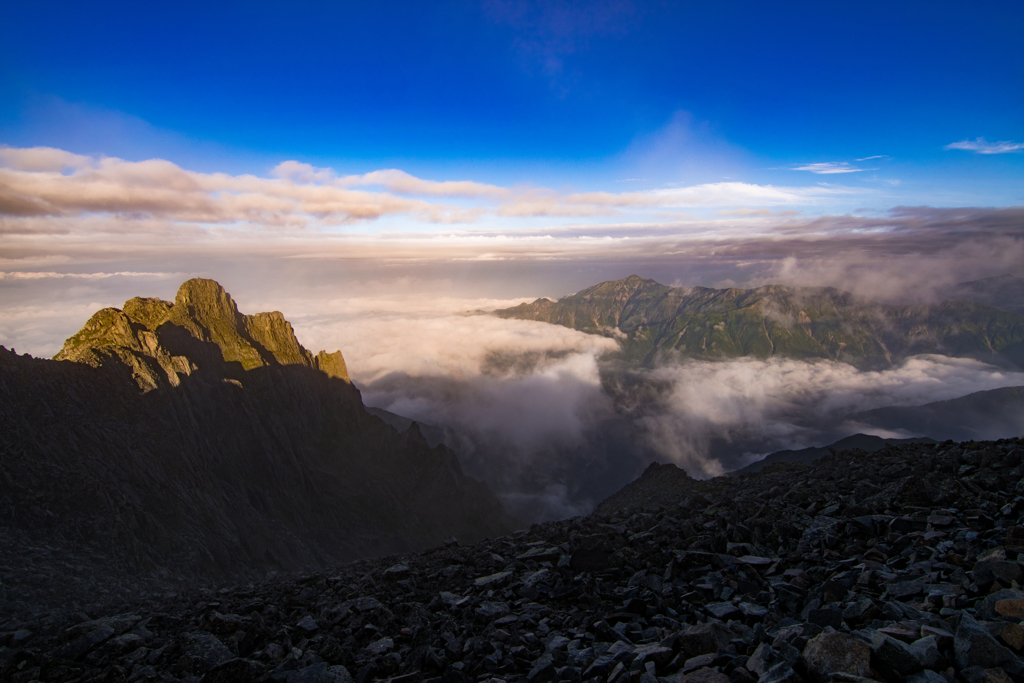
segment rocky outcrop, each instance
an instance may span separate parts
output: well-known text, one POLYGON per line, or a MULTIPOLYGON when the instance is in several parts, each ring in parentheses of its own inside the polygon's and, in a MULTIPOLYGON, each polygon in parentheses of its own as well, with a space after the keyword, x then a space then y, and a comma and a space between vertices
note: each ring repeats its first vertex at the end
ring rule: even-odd
POLYGON ((53 360, 32 359, 0 348, 0 543, 3 553, 1 611, 20 614, 126 596, 177 581, 261 578, 270 570, 310 569, 342 561, 430 547, 453 536, 466 541, 508 533, 514 524, 485 485, 463 474, 455 454, 443 446, 431 448, 415 426, 401 433, 365 411, 340 352, 313 355, 301 346, 281 313, 241 314, 230 296, 212 280, 192 280, 181 286, 174 303, 153 299, 131 299, 122 309, 99 310, 53 360))
POLYGON ((206 363, 214 374, 237 375, 238 371, 271 366, 317 367, 324 362, 330 369, 329 375, 349 380, 340 351, 329 354, 323 350, 316 358, 299 343, 289 322, 278 311, 248 315, 241 314, 232 298, 216 281, 205 279, 194 279, 186 282, 179 288, 173 304, 159 299, 137 297, 126 302, 123 309, 107 308, 97 312, 79 333, 69 338, 54 360, 69 360, 99 367, 108 361, 130 368, 137 383, 144 389, 152 389, 167 383, 177 386, 181 374, 188 375, 197 367, 195 363, 206 363), (192 355, 175 355, 168 350, 178 348, 190 350, 192 355), (217 350, 201 349, 197 342, 212 344, 217 350))
POLYGON ((534 526, 530 530, 468 546, 449 543, 418 554, 361 561, 320 572, 221 589, 193 590, 122 608, 120 612, 83 614, 60 623, 0 622, 0 659, 4 680, 224 681, 489 682, 694 683, 850 682, 925 683, 1020 680, 1024 673, 1024 594, 1017 588, 1024 575, 1024 490, 1022 486, 1024 442, 1016 439, 983 443, 903 444, 873 452, 843 451, 810 464, 778 464, 758 473, 695 482, 666 465, 650 468, 631 490, 657 492, 665 498, 615 496, 588 517, 534 526))
POLYGON ((887 368, 910 356, 928 353, 977 358, 1008 365, 1024 365, 1024 316, 966 301, 950 301, 933 305, 888 305, 867 301, 833 288, 770 285, 754 289, 689 287, 670 287, 635 275, 622 280, 601 283, 553 302, 545 298, 493 313, 500 317, 542 321, 617 339, 627 360, 649 363, 665 352, 695 358, 774 357, 839 360, 863 368, 887 368))
POLYGON ((329 353, 321 350, 314 359, 315 367, 329 376, 348 381, 350 380, 347 367, 340 351, 329 353))

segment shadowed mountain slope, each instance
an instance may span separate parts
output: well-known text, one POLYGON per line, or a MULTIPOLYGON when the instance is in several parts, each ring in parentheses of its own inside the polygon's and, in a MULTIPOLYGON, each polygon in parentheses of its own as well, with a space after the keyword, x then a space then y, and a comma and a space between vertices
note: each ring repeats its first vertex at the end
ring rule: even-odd
POLYGON ((959 398, 910 407, 890 406, 863 412, 852 416, 853 421, 885 429, 900 429, 911 432, 929 435, 939 439, 966 439, 983 434, 993 434, 1008 437, 1024 432, 1024 387, 1007 387, 973 393, 959 398))
POLYGON ((945 299, 960 299, 972 301, 1011 312, 1024 315, 1024 278, 1008 275, 1001 275, 957 284, 945 292, 945 299))
POLYGON ((827 446, 805 448, 797 450, 784 450, 771 453, 762 459, 729 474, 736 475, 758 472, 773 464, 787 462, 795 462, 807 464, 832 453, 856 449, 866 452, 874 452, 889 446, 900 446, 908 444, 925 443, 932 444, 937 442, 933 439, 926 437, 902 439, 888 438, 864 434, 855 434, 844 438, 827 446))
POLYGON ((54 569, 54 580, 90 587, 89 566, 101 566, 104 573, 160 578, 261 576, 268 570, 313 568, 327 563, 435 546, 452 536, 468 541, 509 533, 514 524, 484 484, 464 475, 454 453, 442 446, 431 448, 415 425, 401 433, 365 411, 358 390, 349 383, 341 352, 312 354, 302 347, 280 313, 240 314, 228 294, 213 280, 192 280, 183 284, 173 304, 155 299, 132 299, 121 309, 101 309, 53 360, 31 359, 0 348, 0 528, 26 545, 46 545, 56 558, 72 554, 83 571, 54 569))
POLYGON ((773 285, 752 289, 713 289, 701 287, 669 287, 635 275, 623 280, 604 282, 553 302, 545 298, 493 313, 500 317, 542 321, 619 339, 625 358, 637 362, 650 362, 665 352, 703 358, 729 358, 742 356, 840 360, 862 368, 887 368, 912 355, 931 353, 977 358, 1002 364, 1024 363, 1024 316, 965 301, 951 301, 933 305, 887 305, 865 301, 833 288, 798 288, 773 285))

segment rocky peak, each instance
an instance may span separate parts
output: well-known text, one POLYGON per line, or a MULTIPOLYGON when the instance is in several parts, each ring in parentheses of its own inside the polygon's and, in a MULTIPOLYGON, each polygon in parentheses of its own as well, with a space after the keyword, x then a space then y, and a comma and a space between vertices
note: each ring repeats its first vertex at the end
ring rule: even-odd
POLYGON ((158 298, 136 297, 124 303, 123 312, 132 321, 149 329, 154 330, 169 319, 173 308, 173 304, 158 298))
POLYGON ((166 383, 177 386, 182 373, 187 374, 200 367, 222 376, 238 374, 230 369, 233 364, 245 371, 261 367, 295 365, 320 369, 330 376, 350 381, 340 350, 330 354, 322 352, 316 358, 300 344, 291 325, 278 310, 249 315, 241 314, 230 294, 215 280, 196 278, 181 284, 173 303, 156 298, 137 297, 125 302, 123 310, 108 308, 97 312, 80 332, 68 339, 55 359, 86 363, 93 366, 110 365, 127 367, 138 385, 147 391, 166 383), (211 359, 209 343, 216 346, 211 359))
POLYGON ((99 310, 89 319, 80 331, 65 341, 63 348, 54 358, 58 360, 77 360, 76 356, 82 355, 82 349, 119 345, 133 348, 137 346, 137 341, 131 325, 131 320, 120 310, 112 307, 99 310))
POLYGON ((635 274, 621 280, 604 282, 581 291, 577 296, 592 298, 601 298, 623 303, 638 291, 653 287, 665 287, 652 280, 643 278, 635 274))
POLYGON ((245 317, 240 314, 231 296, 216 281, 197 278, 184 282, 176 294, 172 315, 172 321, 187 330, 192 336, 201 341, 213 342, 221 349, 225 363, 238 362, 246 370, 267 365, 267 359, 255 346, 245 328, 245 317))
POLYGON ((3 625, 15 601, 20 614, 33 614, 39 605, 60 606, 124 595, 126 586, 159 590, 200 580, 252 580, 271 570, 300 571, 367 556, 380 556, 438 545, 453 536, 466 541, 509 534, 516 524, 484 484, 463 474, 454 453, 442 445, 430 446, 417 426, 402 433, 367 412, 349 378, 341 352, 309 354, 279 311, 245 316, 216 281, 194 280, 184 284, 173 303, 151 298, 130 299, 123 307, 99 310, 53 360, 22 358, 0 347, 0 528, 0 553, 6 564, 33 570, 19 576, 47 576, 46 582, 27 592, 28 581, 12 584, 8 566, 0 567, 0 680, 6 681, 7 632, 3 625), (52 561, 45 569, 29 558, 44 544, 52 561))
POLYGON ((242 330, 250 339, 271 354, 277 363, 283 365, 301 365, 308 366, 312 365, 312 356, 298 341, 291 325, 279 311, 272 311, 243 316, 242 330))
POLYGON ((220 284, 213 280, 200 278, 194 278, 183 283, 176 294, 175 299, 175 306, 179 314, 201 323, 224 324, 235 325, 239 316, 237 306, 231 297, 220 284))
POLYGON ((336 351, 332 353, 328 353, 325 351, 320 351, 314 359, 314 363, 317 368, 331 377, 342 379, 346 381, 350 381, 349 375, 341 351, 336 351))

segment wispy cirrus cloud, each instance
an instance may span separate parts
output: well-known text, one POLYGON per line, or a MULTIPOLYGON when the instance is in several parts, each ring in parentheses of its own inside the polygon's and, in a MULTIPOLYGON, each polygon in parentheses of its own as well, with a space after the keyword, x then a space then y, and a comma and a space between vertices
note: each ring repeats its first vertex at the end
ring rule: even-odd
POLYGON ((137 278, 156 278, 179 277, 186 274, 182 272, 141 272, 129 271, 107 272, 77 273, 65 273, 53 271, 12 271, 8 272, 0 271, 0 280, 30 280, 53 279, 62 279, 66 278, 92 280, 116 277, 137 278))
MULTIPOLYGON (((794 167, 793 170, 807 171, 818 174, 838 174, 859 172, 869 170, 855 167, 846 162, 816 162, 794 167)), ((877 157, 867 157, 871 159, 877 157)))
POLYGON ((981 154, 1000 154, 1018 152, 1024 150, 1024 143, 1008 141, 989 142, 982 137, 979 137, 974 140, 965 140, 948 144, 943 148, 947 150, 957 150, 972 151, 981 154))
POLYGON ((434 181, 419 178, 398 169, 387 169, 375 171, 364 174, 339 177, 332 169, 314 167, 310 164, 293 161, 284 161, 272 169, 272 174, 277 177, 299 183, 314 183, 339 187, 380 187, 395 194, 500 199, 508 198, 513 193, 507 188, 471 181, 434 181))
POLYGON ((654 208, 739 207, 752 205, 784 205, 812 203, 820 198, 850 193, 848 188, 823 186, 803 187, 786 187, 738 182, 718 182, 671 188, 626 193, 587 192, 562 195, 549 191, 533 191, 517 196, 499 208, 499 215, 521 216, 614 215, 625 208, 654 208))

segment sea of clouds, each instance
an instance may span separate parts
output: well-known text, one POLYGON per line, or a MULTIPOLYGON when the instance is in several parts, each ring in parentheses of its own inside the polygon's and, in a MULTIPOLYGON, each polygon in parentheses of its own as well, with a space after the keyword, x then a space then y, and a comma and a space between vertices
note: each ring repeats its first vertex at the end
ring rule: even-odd
POLYGON ((673 359, 651 368, 638 368, 616 360, 617 341, 539 322, 500 319, 479 310, 517 304, 521 301, 371 299, 338 300, 331 315, 313 314, 292 319, 302 341, 311 348, 341 347, 366 403, 446 430, 446 442, 459 453, 467 472, 488 482, 520 517, 532 521, 582 514, 639 474, 650 461, 673 462, 698 479, 716 476, 742 467, 776 450, 824 445, 862 430, 886 437, 907 437, 915 434, 874 429, 849 421, 857 412, 885 406, 914 406, 999 387, 1024 385, 1024 373, 973 360, 932 355, 913 357, 888 370, 863 371, 841 362, 743 358, 725 361, 673 359))

